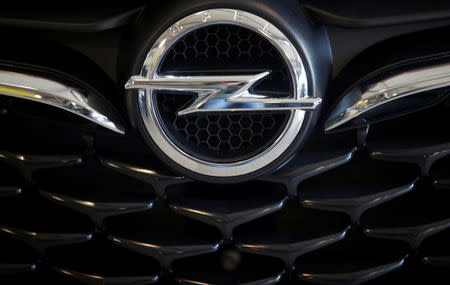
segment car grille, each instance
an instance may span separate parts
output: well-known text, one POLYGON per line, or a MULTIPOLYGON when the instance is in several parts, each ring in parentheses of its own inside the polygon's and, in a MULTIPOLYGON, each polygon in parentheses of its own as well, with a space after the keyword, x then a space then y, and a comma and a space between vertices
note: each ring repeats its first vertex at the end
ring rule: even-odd
POLYGON ((449 263, 449 196, 450 142, 448 128, 450 105, 448 100, 434 107, 353 131, 324 136, 318 129, 298 154, 278 171, 257 181, 235 184, 207 184, 178 176, 163 167, 135 133, 129 131, 124 137, 50 107, 14 99, 1 98, 0 123, 3 135, 1 140, 0 223, 1 252, 0 273, 2 284, 18 284, 40 280, 50 284, 148 284, 156 282, 163 284, 270 284, 300 281, 328 284, 358 284, 366 281, 384 283, 389 281, 437 278, 446 274, 442 266, 449 263))
MULTIPOLYGON (((121 124, 110 126, 110 130, 77 115, 53 107, 0 94, 0 284, 177 284, 185 285, 234 284, 376 284, 407 283, 442 284, 449 280, 450 252, 450 109, 449 86, 403 98, 367 113, 368 121, 357 118, 333 133, 324 131, 329 115, 345 90, 376 73, 376 82, 387 75, 381 69, 392 75, 449 62, 450 43, 447 39, 449 10, 446 3, 411 3, 368 1, 364 5, 327 1, 226 1, 269 19, 298 43, 308 71, 314 78, 312 87, 329 84, 320 105, 311 115, 314 126, 295 155, 275 172, 251 181, 232 184, 206 183, 182 176, 168 168, 144 141, 138 130, 127 125, 124 136, 121 124), (307 58, 312 49, 317 57, 307 58)), ((75 4, 47 7, 40 3, 27 11, 22 3, 16 10, 3 7, 0 25, 6 43, 0 46, 0 71, 21 73, 49 78, 75 86, 91 87, 86 94, 103 96, 120 114, 125 115, 123 84, 140 64, 141 51, 176 18, 203 8, 213 8, 224 1, 185 1, 157 2, 131 2, 73 9, 75 4)), ((163 74, 245 74, 267 70, 273 71, 254 88, 260 93, 284 98, 293 91, 285 64, 271 44, 241 27, 222 25, 204 28, 192 33, 173 46, 159 72, 163 74)), ((165 91, 159 103, 168 127, 181 144, 209 159, 235 161, 260 152, 279 135, 279 129, 286 124, 285 111, 253 114, 175 116, 175 112, 187 102, 165 91)), ((127 109, 130 121, 142 118, 127 109)))

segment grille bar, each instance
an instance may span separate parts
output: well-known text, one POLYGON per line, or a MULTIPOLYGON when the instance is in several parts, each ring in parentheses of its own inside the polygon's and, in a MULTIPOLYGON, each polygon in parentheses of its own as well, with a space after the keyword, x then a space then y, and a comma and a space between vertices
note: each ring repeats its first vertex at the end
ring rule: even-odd
POLYGON ((285 262, 287 266, 292 267, 296 259, 301 255, 336 242, 342 240, 346 235, 349 227, 344 230, 340 232, 329 235, 326 235, 318 238, 290 243, 280 244, 275 243, 271 243, 271 241, 251 243, 239 243, 238 248, 243 251, 253 253, 271 256, 276 257, 281 259, 285 262))
POLYGON ((123 214, 130 213, 145 211, 149 209, 153 206, 153 201, 147 202, 106 202, 90 201, 82 200, 72 197, 41 191, 41 195, 46 198, 85 214, 91 218, 94 223, 98 226, 102 225, 106 217, 123 214))
POLYGON ((289 196, 297 196, 298 192, 298 184, 304 180, 342 165, 350 161, 357 149, 355 148, 349 151, 341 151, 337 153, 332 152, 318 153, 309 153, 306 155, 300 154, 280 170, 269 176, 262 178, 262 180, 284 184, 288 190, 289 196))
POLYGON ((168 186, 177 184, 182 183, 186 183, 192 181, 191 179, 181 176, 172 176, 168 174, 163 173, 156 170, 143 167, 130 165, 125 163, 109 160, 103 159, 105 160, 101 160, 102 164, 111 168, 122 174, 132 177, 144 182, 151 184, 157 195, 159 197, 163 199, 166 197, 165 191, 168 186))
POLYGON ((29 155, 13 153, 6 151, 0 151, 0 161, 3 161, 20 172, 21 174, 26 180, 31 181, 32 173, 36 170, 46 168, 52 168, 71 165, 80 164, 82 161, 81 157, 77 156, 67 155, 29 155))
POLYGON ((10 235, 14 238, 24 241, 34 249, 41 254, 44 254, 46 249, 50 247, 68 244, 79 243, 87 241, 91 239, 92 235, 88 233, 69 233, 71 234, 63 233, 39 233, 33 232, 7 227, 1 227, 0 230, 1 231, 10 235))
POLYGON ((165 245, 147 242, 147 243, 135 241, 123 238, 118 237, 110 236, 110 239, 115 243, 123 247, 145 255, 150 256, 158 260, 164 268, 169 268, 171 264, 174 260, 213 252, 219 250, 220 242, 212 244, 194 244, 190 245, 186 244, 174 245, 165 245))
POLYGON ((435 161, 446 156, 450 153, 450 143, 447 143, 434 145, 419 147, 408 147, 408 143, 406 141, 403 143, 396 143, 400 146, 397 148, 378 148, 372 147, 371 154, 372 158, 377 159, 389 161, 409 162, 417 164, 420 168, 422 172, 422 175, 428 175, 431 167, 435 161))
POLYGON ((71 278, 79 281, 87 285, 113 285, 122 284, 143 285, 156 283, 159 279, 159 275, 153 276, 101 276, 93 275, 65 269, 55 267, 52 269, 71 278))
POLYGON ((444 219, 446 220, 439 221, 429 224, 406 227, 377 228, 373 228, 365 229, 364 232, 367 236, 377 238, 389 239, 394 240, 401 240, 409 243, 413 249, 417 249, 420 245, 424 239, 432 235, 450 228, 450 219, 444 219))
POLYGON ((374 194, 366 195, 360 193, 351 193, 351 189, 337 194, 343 194, 342 197, 326 198, 320 197, 315 197, 315 193, 312 191, 305 193, 300 199, 300 203, 305 207, 322 210, 342 212, 348 214, 351 218, 353 223, 357 225, 360 223, 360 218, 364 211, 385 202, 389 201, 407 193, 413 189, 418 179, 415 179, 414 181, 406 185, 388 190, 386 191, 382 190, 374 194))
POLYGON ((239 225, 261 217, 267 215, 280 209, 283 207, 286 199, 285 198, 279 201, 251 208, 247 205, 243 203, 239 205, 239 209, 234 209, 234 211, 227 210, 227 207, 223 208, 211 208, 211 206, 200 201, 197 203, 170 204, 170 208, 175 212, 197 220, 214 226, 220 229, 225 238, 231 238, 233 229, 239 225))
POLYGON ((375 267, 370 268, 365 270, 349 272, 341 273, 309 273, 303 272, 299 273, 299 279, 309 282, 323 284, 345 284, 358 285, 388 273, 399 268, 404 264, 406 257, 395 262, 375 267))

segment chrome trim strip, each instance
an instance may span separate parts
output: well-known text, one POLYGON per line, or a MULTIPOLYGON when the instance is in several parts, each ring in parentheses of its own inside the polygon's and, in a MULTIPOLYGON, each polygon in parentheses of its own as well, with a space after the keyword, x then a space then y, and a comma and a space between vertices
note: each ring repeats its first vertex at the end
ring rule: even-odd
POLYGON ((370 79, 359 84, 353 88, 342 98, 326 120, 325 125, 325 131, 331 131, 354 119, 359 117, 366 112, 382 105, 404 97, 427 91, 444 87, 450 86, 450 64, 444 64, 430 67, 412 70, 388 76, 385 78, 376 82, 370 79))
POLYGON ((261 73, 249 75, 207 76, 187 76, 165 75, 158 75, 153 78, 148 78, 140 76, 132 76, 125 85, 125 89, 142 89, 151 88, 155 90, 182 91, 189 91, 197 93, 197 98, 193 103, 177 113, 177 116, 203 112, 222 112, 245 111, 289 110, 314 110, 321 102, 321 98, 306 97, 300 98, 273 98, 269 96, 249 93, 248 89, 260 80, 270 74, 270 70, 261 73))
POLYGON ((53 106, 75 114, 113 131, 121 134, 125 133, 121 121, 110 104, 94 93, 80 86, 70 86, 54 80, 26 74, 0 70, 0 95, 8 96, 37 102, 53 106))

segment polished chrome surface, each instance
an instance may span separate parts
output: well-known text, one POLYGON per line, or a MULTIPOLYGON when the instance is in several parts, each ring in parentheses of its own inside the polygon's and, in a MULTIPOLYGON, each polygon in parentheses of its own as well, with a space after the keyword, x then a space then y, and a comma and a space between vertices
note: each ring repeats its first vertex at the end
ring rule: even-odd
POLYGON ((120 134, 124 134, 124 128, 118 116, 110 105, 96 94, 80 86, 70 86, 54 80, 27 74, 5 71, 0 69, 0 95, 8 96, 37 102, 53 106, 75 114, 120 134))
MULTIPOLYGON (((301 57, 292 43, 278 28, 262 18, 247 12, 230 9, 213 9, 194 13, 178 21, 161 34, 148 53, 143 65, 140 76, 132 78, 126 87, 134 86, 138 87, 138 102, 142 118, 149 134, 160 150, 166 154, 170 159, 187 169, 200 174, 217 177, 234 177, 251 173, 266 166, 275 160, 288 149, 299 133, 303 124, 305 111, 293 107, 298 107, 298 102, 306 103, 308 109, 312 109, 316 105, 320 103, 320 99, 311 98, 307 96, 308 84, 306 73, 301 57), (171 138, 165 133, 158 111, 152 85, 146 83, 156 84, 157 81, 160 86, 174 88, 174 81, 178 81, 182 88, 198 89, 201 82, 188 82, 184 79, 162 78, 158 73, 158 69, 163 60, 164 56, 173 44, 184 35, 196 29, 213 24, 231 24, 245 27, 259 34, 271 42, 286 61, 293 84, 293 92, 287 102, 254 96, 245 91, 257 80, 267 75, 265 72, 255 75, 239 77, 240 84, 236 87, 230 88, 219 87, 228 81, 236 81, 235 77, 227 78, 222 75, 222 81, 213 78, 212 85, 220 83, 212 89, 220 89, 219 93, 227 95, 227 97, 219 99, 227 108, 237 104, 241 106, 259 104, 263 103, 265 107, 269 105, 280 107, 287 107, 291 108, 291 114, 284 129, 278 138, 264 151, 247 160, 227 163, 218 163, 197 158, 185 152, 172 142, 171 138), (170 86, 165 85, 170 81, 170 86)), ((198 111, 203 102, 202 101, 211 90, 200 90, 199 99, 187 112, 198 111)))
POLYGON ((444 87, 450 86, 450 64, 435 66, 412 70, 391 75, 375 82, 371 79, 365 81, 351 89, 340 101, 330 114, 325 123, 325 131, 330 131, 336 129, 344 124, 362 116, 365 113, 382 105, 404 97, 427 91, 444 87))
POLYGON ((299 98, 272 98, 269 96, 257 94, 252 94, 248 90, 260 80, 270 74, 269 70, 261 73, 249 75, 213 76, 187 76, 161 75, 151 79, 140 76, 132 76, 125 86, 128 89, 143 89, 150 88, 154 90, 186 91, 195 92, 198 96, 193 103, 182 110, 178 111, 177 115, 184 115, 202 112, 222 112, 245 111, 289 110, 314 110, 321 102, 321 98, 313 98, 309 97, 299 98))

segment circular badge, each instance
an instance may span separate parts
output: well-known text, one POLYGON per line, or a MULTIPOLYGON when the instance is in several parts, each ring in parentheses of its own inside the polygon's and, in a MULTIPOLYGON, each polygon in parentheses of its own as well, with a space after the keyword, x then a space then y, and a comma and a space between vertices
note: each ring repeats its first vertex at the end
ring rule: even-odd
POLYGON ((233 9, 211 9, 190 15, 178 21, 160 35, 149 51, 143 64, 140 75, 131 76, 125 88, 137 90, 139 112, 148 135, 159 152, 187 174, 197 174, 201 177, 216 178, 242 177, 266 169, 270 165, 284 163, 278 159, 290 150, 302 128, 306 112, 314 110, 320 103, 321 99, 308 96, 308 79, 302 59, 294 45, 277 27, 257 15, 233 9))

